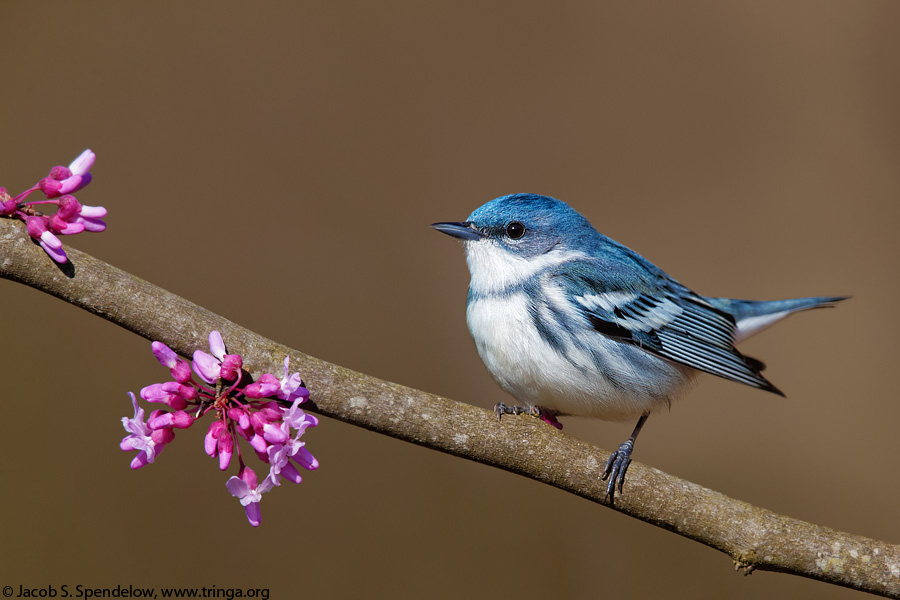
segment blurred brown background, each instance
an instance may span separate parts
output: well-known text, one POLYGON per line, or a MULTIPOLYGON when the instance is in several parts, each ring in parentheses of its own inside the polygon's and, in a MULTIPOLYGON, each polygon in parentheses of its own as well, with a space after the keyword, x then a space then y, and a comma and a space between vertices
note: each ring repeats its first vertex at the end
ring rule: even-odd
MULTIPOLYGON (((744 351, 769 363, 769 378, 789 395, 785 399, 712 378, 645 427, 635 459, 749 502, 835 528, 900 543, 900 405, 892 383, 897 368, 900 153, 900 8, 896 1, 816 2, 274 2, 45 3, 4 1, 1 8, 0 184, 17 193, 88 146, 98 154, 93 183, 78 198, 110 209, 108 232, 66 241, 281 342, 353 369, 485 407, 507 398, 485 373, 464 324, 467 274, 460 246, 427 226, 437 220, 460 220, 493 196, 524 191, 556 195, 584 213, 599 230, 634 248, 702 294, 766 299, 819 294, 853 294, 840 308, 797 316, 745 344, 744 351)), ((535 482, 328 420, 306 436, 323 468, 265 498, 262 528, 253 530, 223 485, 227 477, 202 451, 203 427, 180 434, 155 465, 131 473, 119 419, 132 411, 125 392, 167 378, 145 340, 33 290, 0 280, 4 417, 1 421, 0 585, 269 587, 272 597, 527 598, 570 597, 845 598, 858 593, 779 574, 736 575, 727 556, 535 482)), ((628 435, 633 425, 567 419, 565 432, 612 449, 628 435)))

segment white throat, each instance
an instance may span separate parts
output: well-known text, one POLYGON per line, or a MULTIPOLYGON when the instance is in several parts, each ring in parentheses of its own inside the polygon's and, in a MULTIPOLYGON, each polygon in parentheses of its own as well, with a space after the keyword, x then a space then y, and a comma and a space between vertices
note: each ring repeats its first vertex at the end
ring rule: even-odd
POLYGON ((556 250, 529 258, 516 255, 509 251, 495 240, 484 238, 479 240, 466 241, 464 245, 468 267, 471 275, 470 288, 477 294, 488 294, 500 292, 527 280, 536 274, 544 270, 574 259, 587 257, 583 252, 563 250, 556 250))

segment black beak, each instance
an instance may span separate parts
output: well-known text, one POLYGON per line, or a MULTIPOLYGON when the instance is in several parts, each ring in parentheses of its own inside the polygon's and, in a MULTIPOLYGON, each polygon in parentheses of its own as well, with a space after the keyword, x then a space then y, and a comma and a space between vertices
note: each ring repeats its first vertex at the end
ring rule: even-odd
POLYGON ((434 223, 430 226, 437 230, 450 236, 456 238, 463 240, 478 240, 485 236, 476 229, 472 222, 466 222, 442 222, 434 223))

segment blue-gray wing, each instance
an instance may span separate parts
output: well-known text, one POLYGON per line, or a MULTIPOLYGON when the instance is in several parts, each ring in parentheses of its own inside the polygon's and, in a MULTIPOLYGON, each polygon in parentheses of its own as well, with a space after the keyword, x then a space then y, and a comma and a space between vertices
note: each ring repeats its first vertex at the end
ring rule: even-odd
POLYGON ((667 277, 660 271, 651 271, 635 265, 605 263, 601 260, 586 260, 568 264, 553 275, 556 282, 561 285, 571 302, 585 317, 597 332, 621 342, 635 345, 648 352, 720 377, 782 395, 761 373, 765 366, 761 361, 742 355, 734 346, 735 320, 730 313, 715 307, 704 298, 667 277))

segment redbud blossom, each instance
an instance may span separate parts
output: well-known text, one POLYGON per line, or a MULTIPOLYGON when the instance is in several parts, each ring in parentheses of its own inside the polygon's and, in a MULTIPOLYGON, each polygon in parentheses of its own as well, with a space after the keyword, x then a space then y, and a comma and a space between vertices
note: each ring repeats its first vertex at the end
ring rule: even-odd
POLYGON ((152 430, 161 429, 173 429, 171 428, 184 429, 188 428, 194 423, 194 418, 182 410, 178 410, 170 413, 165 412, 148 421, 148 425, 152 430))
MULTIPOLYGON (((129 392, 135 411, 133 419, 122 418, 123 426, 130 435, 126 436, 120 444, 120 448, 126 451, 137 450, 138 454, 131 462, 131 469, 138 469, 147 464, 153 463, 155 459, 162 451, 165 445, 174 439, 174 433, 167 430, 152 430, 144 421, 144 410, 138 406, 134 393, 129 392)), ((150 420, 157 418, 160 411, 154 411, 150 416, 150 420)))
POLYGON ((25 217, 26 225, 26 229, 30 236, 38 241, 41 246, 54 261, 61 264, 67 262, 67 257, 65 253, 62 249, 62 243, 55 235, 48 230, 49 218, 43 216, 25 217))
MULTIPOLYGON (((219 332, 214 331, 209 335, 210 354, 197 350, 192 365, 179 358, 173 350, 161 342, 152 342, 151 348, 156 359, 169 370, 174 380, 145 386, 139 395, 146 401, 165 404, 173 410, 153 410, 146 423, 133 395, 135 419, 122 419, 129 434, 120 444, 123 450, 136 450, 140 453, 132 462, 132 468, 138 468, 153 461, 163 447, 174 439, 175 429, 187 429, 209 412, 214 417, 206 432, 203 445, 207 454, 218 459, 219 469, 227 470, 236 456, 239 466, 239 476, 230 478, 227 485, 232 494, 240 498, 252 525, 259 525, 259 502, 263 493, 278 485, 281 478, 297 483, 302 481, 298 467, 313 471, 319 464, 300 439, 308 427, 318 425, 318 419, 302 411, 298 406, 310 396, 297 373, 288 373, 289 359, 285 360, 285 372, 282 380, 267 372, 241 388, 243 358, 237 354, 226 354, 226 347, 219 332), (245 464, 240 444, 244 439, 259 459, 270 467, 267 477, 258 486, 255 473, 245 464), (198 383, 191 375, 192 370, 203 380, 198 383), (293 399, 289 408, 286 404, 285 397, 293 399)), ((74 204, 67 201, 62 215, 71 215, 74 204)))
POLYGON ((86 149, 82 154, 71 163, 68 168, 60 166, 51 169, 49 176, 42 179, 38 185, 42 192, 50 199, 74 192, 86 186, 91 180, 91 176, 88 172, 93 165, 95 158, 94 153, 86 149))
POLYGON ((174 381, 162 383, 153 384, 142 389, 140 393, 141 398, 149 402, 157 402, 164 403, 176 410, 183 410, 187 405, 187 401, 194 400, 198 397, 198 391, 194 388, 174 381))
POLYGON ((85 227, 85 231, 92 232, 101 232, 105 230, 107 226, 101 219, 106 216, 107 211, 104 207, 83 205, 79 214, 76 218, 76 222, 83 224, 85 227))
POLYGON ((223 430, 225 430, 225 425, 221 420, 216 420, 209 426, 204 443, 204 447, 207 454, 212 457, 216 456, 218 445, 218 437, 223 430))
POLYGON ((268 374, 264 374, 255 382, 244 387, 244 394, 250 398, 262 398, 272 396, 281 391, 281 383, 274 375, 268 374))
POLYGON ((100 219, 108 213, 105 208, 82 205, 71 193, 84 188, 91 180, 91 175, 88 171, 93 165, 96 156, 90 150, 86 150, 67 167, 58 166, 51 169, 50 174, 32 187, 12 199, 4 188, 0 188, 0 217, 18 218, 26 222, 26 228, 30 236, 37 241, 53 260, 62 264, 68 261, 61 242, 55 235, 74 235, 85 231, 98 232, 105 230, 107 224, 100 219), (56 213, 49 216, 43 214, 36 209, 40 205, 56 205, 57 209, 56 213), (27 196, 38 190, 43 191, 47 200, 25 202, 27 196))
POLYGON ((164 366, 170 369, 173 379, 182 384, 187 383, 191 378, 191 371, 190 366, 187 361, 179 358, 176 353, 161 342, 155 341, 151 343, 151 348, 158 361, 164 366))
POLYGON ((269 477, 263 480, 262 484, 258 485, 255 472, 248 467, 243 467, 239 472, 239 477, 231 477, 226 483, 227 490, 234 496, 239 498, 251 525, 255 527, 259 526, 261 522, 261 512, 259 506, 262 494, 269 491, 274 485, 269 477))
POLYGON ((241 373, 242 361, 240 355, 226 354, 226 348, 219 331, 210 332, 209 341, 211 355, 199 350, 195 351, 193 357, 193 367, 196 374, 208 383, 214 383, 220 378, 230 382, 239 379, 241 373))

